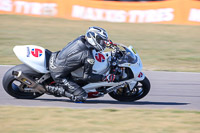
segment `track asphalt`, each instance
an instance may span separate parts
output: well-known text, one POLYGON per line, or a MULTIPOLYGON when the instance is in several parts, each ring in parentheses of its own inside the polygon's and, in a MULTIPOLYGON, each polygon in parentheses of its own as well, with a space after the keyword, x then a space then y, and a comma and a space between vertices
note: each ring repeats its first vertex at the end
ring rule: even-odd
POLYGON ((144 71, 145 74, 149 79, 151 83, 151 89, 149 94, 144 98, 138 101, 134 102, 119 102, 113 99, 108 95, 106 95, 103 97, 95 99, 89 99, 84 103, 74 103, 67 99, 63 97, 61 98, 57 98, 53 96, 47 95, 46 94, 36 99, 32 100, 26 100, 16 99, 8 95, 4 90, 2 86, 2 80, 4 73, 12 66, 0 66, 0 106, 4 105, 7 106, 32 106, 61 107, 77 109, 89 109, 112 108, 136 108, 143 109, 141 108, 164 109, 173 109, 196 110, 200 110, 200 73, 178 72, 172 72, 150 71, 144 71))

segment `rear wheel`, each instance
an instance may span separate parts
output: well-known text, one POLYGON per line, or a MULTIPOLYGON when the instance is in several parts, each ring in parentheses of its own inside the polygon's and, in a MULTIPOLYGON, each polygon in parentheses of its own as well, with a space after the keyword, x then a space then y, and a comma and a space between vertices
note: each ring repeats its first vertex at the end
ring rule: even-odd
POLYGON ((150 89, 150 83, 147 77, 145 77, 144 80, 140 81, 136 84, 134 88, 131 89, 127 88, 129 86, 122 88, 121 88, 116 91, 114 91, 108 94, 111 96, 111 97, 119 101, 125 102, 129 102, 138 100, 144 97, 149 93, 150 89), (127 94, 127 89, 130 90, 127 94))
POLYGON ((44 94, 29 92, 25 92, 20 89, 20 87, 26 87, 26 85, 25 85, 19 81, 15 79, 13 75, 12 74, 13 71, 23 71, 24 74, 28 76, 33 78, 33 79, 42 77, 41 76, 40 74, 33 70, 31 68, 24 64, 20 64, 22 65, 18 65, 13 67, 6 72, 4 76, 2 81, 4 89, 8 94, 16 98, 23 99, 33 99, 38 97, 44 94))

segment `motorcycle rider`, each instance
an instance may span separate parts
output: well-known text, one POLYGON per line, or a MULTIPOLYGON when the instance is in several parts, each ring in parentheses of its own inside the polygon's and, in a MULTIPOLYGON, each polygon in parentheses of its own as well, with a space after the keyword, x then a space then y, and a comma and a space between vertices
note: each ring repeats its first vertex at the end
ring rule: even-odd
POLYGON ((71 96, 70 97, 72 101, 78 102, 82 102, 86 100, 87 98, 87 94, 84 89, 77 84, 72 77, 70 73, 75 70, 79 68, 84 67, 84 73, 82 79, 83 81, 92 82, 104 81, 113 82, 115 79, 115 75, 111 74, 105 75, 107 76, 95 74, 92 73, 92 68, 94 64, 95 61, 92 52, 92 50, 97 50, 95 51, 99 52, 103 51, 106 47, 106 45, 110 45, 109 46, 113 44, 111 40, 108 40, 108 35, 106 31, 102 28, 98 27, 89 27, 85 35, 83 35, 77 38, 71 42, 59 52, 55 52, 51 55, 49 63, 49 67, 51 75, 54 80, 58 85, 56 86, 46 86, 47 92, 48 92, 54 95, 61 96, 67 96, 70 92, 71 96))

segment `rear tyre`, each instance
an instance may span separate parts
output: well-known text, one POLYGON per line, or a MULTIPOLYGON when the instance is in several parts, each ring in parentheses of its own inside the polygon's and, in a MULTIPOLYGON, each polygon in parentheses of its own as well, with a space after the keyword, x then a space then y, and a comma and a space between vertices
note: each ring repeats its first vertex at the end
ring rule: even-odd
POLYGON ((16 80, 12 74, 13 71, 23 71, 24 74, 33 78, 40 78, 41 76, 41 75, 26 65, 24 64, 20 64, 22 65, 18 65, 13 67, 6 72, 3 78, 2 82, 4 90, 10 95, 16 98, 21 99, 33 99, 38 97, 44 94, 29 92, 24 92, 19 89, 19 85, 23 84, 21 82, 16 80))
POLYGON ((150 89, 150 83, 147 77, 145 77, 144 80, 138 82, 134 88, 132 89, 131 89, 130 93, 127 94, 124 90, 128 89, 126 88, 121 88, 116 91, 109 93, 109 94, 112 98, 117 100, 119 101, 126 102, 130 102, 138 100, 144 97, 149 93, 150 89))

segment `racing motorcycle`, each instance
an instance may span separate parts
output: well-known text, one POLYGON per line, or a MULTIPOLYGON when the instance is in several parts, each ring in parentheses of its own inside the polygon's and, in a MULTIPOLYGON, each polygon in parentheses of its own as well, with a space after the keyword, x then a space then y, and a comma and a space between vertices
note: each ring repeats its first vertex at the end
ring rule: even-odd
MULTIPOLYGON (((128 47, 122 44, 116 44, 111 46, 112 50, 105 52, 96 52, 94 49, 92 52, 95 59, 95 63, 93 66, 93 73, 106 75, 109 74, 114 74, 118 77, 116 82, 100 82, 92 83, 77 81, 77 82, 88 94, 88 98, 96 98, 109 94, 113 98, 119 101, 129 102, 133 101, 138 100, 144 97, 149 93, 150 89, 150 83, 148 79, 142 71, 142 63, 140 58, 138 54, 132 46, 128 47)), ((14 53, 23 64, 17 65, 8 70, 5 74, 3 78, 3 86, 6 92, 10 95, 16 98, 23 99, 33 99, 39 97, 44 94, 48 94, 45 86, 49 85, 53 86, 56 85, 51 76, 49 71, 50 57, 52 52, 39 46, 31 45, 25 45, 21 46, 15 46, 13 49, 14 53)), ((83 76, 83 69, 82 67, 70 73, 73 78, 79 78, 83 76)))

